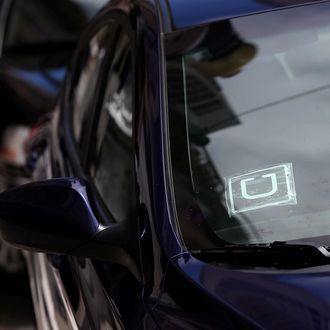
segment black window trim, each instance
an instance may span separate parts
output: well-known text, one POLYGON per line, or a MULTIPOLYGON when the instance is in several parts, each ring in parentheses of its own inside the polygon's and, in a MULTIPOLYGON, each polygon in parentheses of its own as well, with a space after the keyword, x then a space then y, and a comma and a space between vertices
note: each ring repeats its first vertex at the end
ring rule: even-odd
MULTIPOLYGON (((90 162, 89 158, 91 145, 95 145, 95 134, 93 138, 93 129, 97 122, 97 116, 100 109, 96 111, 97 107, 103 100, 102 98, 93 104, 93 109, 90 113, 89 127, 85 139, 89 144, 84 145, 82 150, 83 158, 79 152, 79 146, 74 136, 73 129, 73 111, 72 102, 74 81, 78 77, 80 72, 78 64, 80 55, 82 54, 88 45, 89 40, 99 31, 103 28, 112 24, 116 31, 121 25, 127 33, 130 40, 130 46, 132 62, 132 75, 133 81, 132 102, 133 110, 132 119, 134 124, 137 109, 136 102, 136 90, 135 86, 136 82, 136 51, 142 32, 140 28, 142 21, 136 17, 132 18, 125 13, 119 10, 111 10, 110 12, 106 11, 100 14, 103 19, 97 16, 94 18, 94 22, 84 33, 79 43, 66 79, 63 99, 61 106, 62 110, 59 123, 59 135, 64 144, 63 146, 71 161, 66 167, 72 170, 64 175, 73 175, 83 179, 87 184, 87 190, 93 192, 89 196, 93 197, 90 202, 95 213, 103 225, 108 225, 116 223, 98 192, 88 171, 90 162)), ((113 33, 112 36, 108 41, 105 58, 111 50, 117 36, 113 33)), ((133 124, 133 133, 132 137, 133 145, 133 151, 135 154, 135 128, 133 124)), ((112 57, 102 64, 110 69, 112 61, 112 57)), ((107 78, 109 70, 102 70, 102 80, 107 78)), ((101 83, 99 82, 96 88, 96 95, 100 96, 100 87, 101 83)), ((136 184, 136 171, 134 171, 134 180, 136 184)), ((99 97, 95 97, 96 101, 99 97)))
MULTIPOLYGON (((96 94, 96 99, 99 101, 94 104, 93 117, 90 122, 91 122, 89 142, 84 165, 84 169, 90 183, 90 189, 94 192, 90 195, 96 196, 93 205, 94 203, 95 209, 103 220, 107 219, 110 217, 115 224, 116 220, 107 206, 104 201, 95 185, 94 180, 90 175, 90 168, 92 163, 93 151, 95 150, 97 141, 96 138, 96 131, 101 113, 103 109, 102 105, 103 105, 107 84, 103 82, 107 80, 111 68, 114 54, 112 48, 108 50, 112 52, 111 57, 107 62, 106 68, 101 68, 102 74, 98 86, 96 94)), ((137 108, 135 100, 136 90, 136 49, 137 43, 136 34, 127 16, 121 14, 116 17, 118 35, 114 38, 112 46, 116 44, 116 43, 123 30, 130 40, 130 50, 132 81, 133 81, 132 88, 132 121, 134 124, 137 108)), ((133 130, 131 139, 132 145, 132 149, 135 155, 135 127, 132 125, 133 130)), ((136 177, 135 164, 132 164, 134 168, 133 176, 135 185, 136 185, 136 177)), ((136 215, 138 205, 136 200, 136 215)))

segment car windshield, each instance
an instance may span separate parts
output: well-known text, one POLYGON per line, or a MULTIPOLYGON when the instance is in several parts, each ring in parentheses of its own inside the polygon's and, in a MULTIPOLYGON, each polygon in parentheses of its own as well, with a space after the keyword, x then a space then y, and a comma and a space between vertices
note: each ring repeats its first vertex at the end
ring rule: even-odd
POLYGON ((215 246, 221 243, 248 244, 317 238, 329 243, 330 225, 330 3, 322 3, 263 13, 223 21, 210 25, 172 33, 165 36, 167 79, 167 96, 170 138, 171 158, 178 224, 187 246, 194 248, 215 246))

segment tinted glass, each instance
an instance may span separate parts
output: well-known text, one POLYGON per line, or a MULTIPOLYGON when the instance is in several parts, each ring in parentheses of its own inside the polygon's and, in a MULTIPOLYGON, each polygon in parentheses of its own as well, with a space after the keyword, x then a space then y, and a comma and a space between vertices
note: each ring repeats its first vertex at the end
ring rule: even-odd
POLYGON ((225 242, 238 243, 261 243, 324 236, 324 240, 329 243, 330 225, 330 155, 329 151, 330 129, 330 25, 329 21, 330 5, 326 3, 244 17, 166 36, 169 111, 171 136, 172 159, 177 206, 181 228, 186 239, 193 246, 215 245, 225 242))
POLYGON ((109 41, 109 37, 112 32, 112 27, 109 26, 102 29, 90 39, 88 46, 82 55, 80 55, 80 61, 79 65, 81 69, 74 83, 72 99, 73 119, 73 130, 76 141, 81 145, 82 139, 82 133, 88 133, 86 132, 89 117, 93 109, 96 93, 96 87, 100 72, 101 66, 103 62, 107 46, 109 41))
POLYGON ((132 80, 131 55, 128 36, 122 31, 115 46, 115 52, 110 72, 106 84, 106 89, 103 104, 98 122, 96 133, 96 147, 91 171, 96 186, 102 198, 116 221, 122 221, 128 218, 134 214, 136 202, 135 197, 134 160, 132 134, 132 80))

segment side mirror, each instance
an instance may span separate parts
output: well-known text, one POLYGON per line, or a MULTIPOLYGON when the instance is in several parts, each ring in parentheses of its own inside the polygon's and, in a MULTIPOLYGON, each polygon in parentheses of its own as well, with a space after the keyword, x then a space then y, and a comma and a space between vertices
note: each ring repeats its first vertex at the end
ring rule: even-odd
POLYGON ((27 184, 4 192, 0 194, 0 236, 6 241, 14 246, 29 250, 44 252, 66 254, 85 257, 110 260, 128 267, 139 280, 141 278, 135 262, 123 247, 127 241, 127 226, 122 223, 105 227, 100 224, 95 217, 89 203, 85 186, 83 182, 75 178, 59 178, 27 184))
POLYGON ((62 253, 66 253, 71 250, 89 240, 98 232, 99 224, 95 218, 89 206, 85 188, 80 181, 73 178, 64 178, 62 179, 53 179, 24 185, 7 191, 0 194, 0 234, 5 241, 19 247, 41 251, 45 250, 62 253))

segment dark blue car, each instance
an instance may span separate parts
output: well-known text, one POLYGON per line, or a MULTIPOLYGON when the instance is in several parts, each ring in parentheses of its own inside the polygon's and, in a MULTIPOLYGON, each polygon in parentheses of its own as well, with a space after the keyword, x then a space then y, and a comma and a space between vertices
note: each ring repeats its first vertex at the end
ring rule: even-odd
POLYGON ((0 194, 0 231, 3 239, 25 250, 38 327, 45 329, 328 329, 330 322, 330 129, 330 1, 249 0, 133 1, 111 1, 91 23, 79 42, 52 119, 40 129, 32 144, 28 163, 33 172, 34 182, 0 194))

